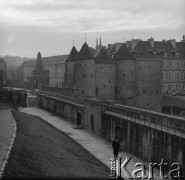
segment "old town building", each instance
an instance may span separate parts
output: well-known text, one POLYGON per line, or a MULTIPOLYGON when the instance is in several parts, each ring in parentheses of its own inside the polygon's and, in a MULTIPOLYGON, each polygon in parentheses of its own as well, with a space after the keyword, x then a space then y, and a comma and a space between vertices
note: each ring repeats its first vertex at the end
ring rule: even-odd
POLYGON ((41 53, 39 52, 37 56, 37 58, 35 68, 32 73, 33 73, 32 84, 33 88, 38 88, 40 84, 41 85, 49 86, 49 70, 44 70, 44 68, 42 60, 41 53))
POLYGON ((85 42, 78 54, 75 47, 73 47, 70 54, 66 64, 66 87, 70 88, 74 88, 78 89, 78 96, 88 98, 96 98, 102 100, 112 100, 119 103, 132 106, 156 111, 161 112, 161 94, 162 66, 161 59, 154 56, 150 59, 146 56, 137 58, 134 58, 124 42, 113 56, 107 54, 106 50, 102 47, 99 51, 94 57, 91 52, 91 51, 86 42, 85 42))

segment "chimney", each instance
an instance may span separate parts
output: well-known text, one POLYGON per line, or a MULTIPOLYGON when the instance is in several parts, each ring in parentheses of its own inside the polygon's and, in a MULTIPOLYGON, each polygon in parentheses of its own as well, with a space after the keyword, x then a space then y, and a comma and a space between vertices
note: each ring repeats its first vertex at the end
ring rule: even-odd
POLYGON ((173 47, 174 48, 176 48, 176 39, 173 39, 169 40, 169 41, 173 47))
POLYGON ((108 44, 108 48, 111 49, 113 46, 113 44, 108 44))
POLYGON ((185 43, 185 35, 183 35, 183 40, 180 41, 185 43))
POLYGON ((154 38, 150 37, 152 38, 148 39, 148 40, 153 48, 154 46, 154 38))
POLYGON ((131 46, 132 51, 133 50, 141 40, 137 39, 132 39, 131 46))
POLYGON ((129 48, 132 46, 132 42, 130 41, 126 41, 126 45, 128 49, 129 48))

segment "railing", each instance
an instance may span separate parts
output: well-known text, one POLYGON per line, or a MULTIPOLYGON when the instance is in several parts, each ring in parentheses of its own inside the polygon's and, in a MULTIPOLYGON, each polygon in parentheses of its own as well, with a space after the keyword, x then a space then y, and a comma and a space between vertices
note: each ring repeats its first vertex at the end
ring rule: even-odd
MULTIPOLYGON (((103 113, 108 113, 108 114, 122 118, 153 128, 172 134, 185 138, 185 119, 182 119, 177 117, 164 114, 137 108, 118 104, 110 105, 101 102, 97 102, 99 104, 104 108, 103 113)), ((76 104, 84 107, 84 103, 85 99, 82 99, 63 95, 56 93, 45 91, 39 91, 38 94, 40 95, 44 95, 49 97, 53 97, 70 102, 76 103, 76 104)), ((95 102, 97 101, 90 99, 88 100, 90 101, 95 102)))
POLYGON ((176 117, 171 116, 160 113, 149 111, 131 107, 120 105, 105 105, 104 103, 104 113, 105 113, 131 121, 153 128, 172 134, 185 138, 185 119, 183 119, 176 117))
POLYGON ((67 88, 63 87, 62 88, 60 87, 51 87, 43 85, 39 85, 38 89, 42 91, 48 92, 55 93, 63 95, 72 97, 76 97, 78 94, 78 89, 67 88))
POLYGON ((75 97, 65 96, 60 94, 44 91, 40 91, 36 93, 39 95, 43 95, 55 97, 55 98, 68 101, 78 104, 82 106, 84 106, 84 99, 74 98, 75 97))

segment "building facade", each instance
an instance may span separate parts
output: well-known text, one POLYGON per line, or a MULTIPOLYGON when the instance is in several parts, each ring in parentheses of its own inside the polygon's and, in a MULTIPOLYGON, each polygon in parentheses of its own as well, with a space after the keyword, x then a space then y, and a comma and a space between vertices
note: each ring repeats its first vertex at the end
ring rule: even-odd
POLYGON ((5 63, 4 59, 0 59, 0 88, 4 86, 5 84, 6 86, 6 61, 5 63))
POLYGON ((49 70, 44 70, 44 68, 42 60, 41 53, 39 52, 37 56, 37 58, 35 68, 33 71, 32 86, 33 88, 37 88, 41 85, 49 86, 49 70))
POLYGON ((45 70, 49 70, 50 74, 49 72, 49 86, 52 87, 62 87, 63 81, 64 81, 65 61, 67 57, 67 55, 58 55, 60 56, 45 57, 43 58, 43 62, 44 68, 45 70))
POLYGON ((115 101, 115 103, 123 104, 146 109, 161 112, 161 100, 162 78, 162 59, 154 57, 150 59, 146 57, 140 58, 134 58, 127 47, 124 43, 114 55, 108 55, 106 50, 102 47, 100 50, 95 56, 93 56, 90 49, 85 42, 78 54, 74 47, 73 47, 70 54, 66 64, 66 87, 71 88, 78 88, 78 96, 88 98, 96 98, 102 100, 115 101))
MULTIPOLYGON (((58 56, 46 57, 42 58, 42 62, 43 64, 44 70, 49 70, 49 86, 52 87, 62 87, 64 82, 65 65, 65 61, 67 57, 67 55, 62 55, 58 56)), ((29 60, 22 63, 21 67, 19 67, 19 71, 21 69, 23 76, 24 84, 30 84, 33 77, 33 70, 35 70, 36 62, 35 60, 29 60)))

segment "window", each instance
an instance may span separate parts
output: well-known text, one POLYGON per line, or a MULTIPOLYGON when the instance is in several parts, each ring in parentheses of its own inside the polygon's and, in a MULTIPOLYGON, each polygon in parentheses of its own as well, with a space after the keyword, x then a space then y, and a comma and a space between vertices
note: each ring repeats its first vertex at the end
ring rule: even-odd
POLYGON ((178 66, 180 66, 180 62, 178 60, 176 63, 176 66, 180 67, 178 66))
POLYGON ((148 108, 149 107, 149 103, 147 103, 148 108))
POLYGON ((183 73, 183 79, 185 79, 185 70, 183 73))
POLYGON ((168 78, 171 79, 173 79, 173 72, 169 72, 168 74, 168 78))
POLYGON ((115 97, 117 97, 117 87, 115 87, 115 97))
POLYGON ((134 76, 133 72, 132 74, 132 78, 134 76))
POLYGON ((91 77, 92 79, 92 75, 91 73, 91 77))
POLYGON ((165 72, 163 70, 162 75, 164 77, 162 77, 164 81, 165 77, 165 72))
POLYGON ((162 65, 164 68, 165 63, 166 62, 162 61, 162 65))
POLYGON ((145 90, 143 90, 143 95, 145 92, 145 90))
POLYGON ((98 97, 98 88, 96 88, 96 97, 98 97))
POLYGON ((123 77, 125 77, 125 74, 123 74, 123 77))
POLYGON ((110 81, 109 79, 109 83, 110 85, 110 81))
POLYGON ((84 73, 84 77, 85 79, 85 75, 84 73))
POLYGON ((105 88, 105 84, 103 87, 105 88))
POLYGON ((180 84, 177 84, 176 86, 176 90, 179 91, 180 89, 180 84))
POLYGON ((176 79, 180 79, 180 72, 176 72, 176 79))
POLYGON ((183 88, 185 91, 185 84, 183 84, 183 88))
POLYGON ((168 85, 168 89, 171 90, 172 90, 173 86, 172 85, 168 85))
POLYGON ((95 116, 91 115, 91 130, 94 131, 94 117, 95 116))
POLYGON ((169 66, 172 66, 172 61, 169 61, 169 66))

